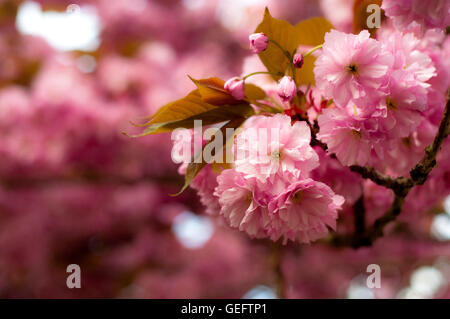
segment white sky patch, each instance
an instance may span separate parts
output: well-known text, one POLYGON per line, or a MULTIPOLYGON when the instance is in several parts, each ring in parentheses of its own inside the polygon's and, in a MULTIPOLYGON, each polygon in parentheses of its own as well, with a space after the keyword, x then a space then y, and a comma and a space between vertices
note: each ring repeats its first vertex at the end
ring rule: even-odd
POLYGON ((180 214, 176 217, 172 226, 172 230, 176 237, 179 242, 185 247, 191 249, 196 249, 200 248, 205 245, 212 236, 214 232, 214 226, 210 218, 206 216, 200 216, 196 215, 191 212, 185 211, 180 214))
POLYGON ((274 290, 268 287, 263 285, 260 285, 253 288, 246 293, 242 298, 243 299, 277 299, 276 292, 275 294, 274 290))
POLYGON ((46 11, 42 11, 41 6, 35 2, 27 1, 20 6, 18 12, 16 20, 16 26, 19 32, 30 35, 40 36, 47 40, 50 45, 59 50, 64 51, 80 50, 85 51, 95 51, 98 47, 100 43, 100 38, 101 24, 98 16, 92 6, 84 6, 78 7, 70 6, 66 12, 46 11))

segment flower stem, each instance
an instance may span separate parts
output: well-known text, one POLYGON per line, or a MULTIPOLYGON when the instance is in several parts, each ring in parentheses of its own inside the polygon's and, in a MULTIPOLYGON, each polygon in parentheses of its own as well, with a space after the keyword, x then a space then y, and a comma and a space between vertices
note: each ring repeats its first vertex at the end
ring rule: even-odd
POLYGON ((278 75, 276 74, 271 72, 265 71, 260 71, 256 72, 253 72, 244 76, 242 79, 245 80, 250 77, 254 75, 263 74, 278 75))
POLYGON ((323 44, 321 44, 313 48, 304 54, 303 57, 306 57, 310 55, 317 50, 322 48, 323 46, 323 44))

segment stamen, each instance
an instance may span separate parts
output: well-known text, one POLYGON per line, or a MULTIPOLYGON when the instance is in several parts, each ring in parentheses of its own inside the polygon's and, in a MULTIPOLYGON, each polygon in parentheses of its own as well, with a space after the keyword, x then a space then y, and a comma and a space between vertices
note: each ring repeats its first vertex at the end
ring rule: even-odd
POLYGON ((347 70, 351 73, 355 75, 359 74, 358 73, 358 70, 356 65, 355 64, 351 64, 347 66, 347 70))
POLYGON ((297 204, 300 204, 303 198, 303 192, 300 190, 296 192, 293 196, 292 201, 297 204))
POLYGON ((386 105, 388 109, 392 110, 396 110, 397 108, 393 100, 389 98, 387 98, 386 101, 386 105))
POLYGON ((361 132, 357 131, 358 130, 353 129, 351 132, 353 136, 357 138, 361 138, 362 136, 361 132))
POLYGON ((280 159, 282 154, 281 153, 281 152, 277 150, 278 151, 274 151, 271 153, 271 157, 275 159, 280 159))

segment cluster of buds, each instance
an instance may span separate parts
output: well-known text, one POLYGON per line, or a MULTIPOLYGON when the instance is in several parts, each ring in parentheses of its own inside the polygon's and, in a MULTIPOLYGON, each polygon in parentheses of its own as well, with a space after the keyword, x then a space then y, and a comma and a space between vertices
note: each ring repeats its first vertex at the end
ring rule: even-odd
MULTIPOLYGON (((283 102, 288 102, 292 100, 297 93, 297 86, 294 79, 290 76, 286 75, 278 81, 277 93, 283 102)), ((245 96, 245 77, 242 79, 237 77, 233 77, 226 82, 224 86, 225 90, 231 94, 236 100, 242 100, 245 96)), ((259 53, 265 51, 270 41, 268 37, 263 33, 254 33, 249 36, 250 48, 253 53, 259 53)), ((295 68, 302 68, 304 61, 304 55, 298 53, 293 56, 292 63, 295 68)), ((257 73, 264 73, 262 72, 254 72, 257 73)))

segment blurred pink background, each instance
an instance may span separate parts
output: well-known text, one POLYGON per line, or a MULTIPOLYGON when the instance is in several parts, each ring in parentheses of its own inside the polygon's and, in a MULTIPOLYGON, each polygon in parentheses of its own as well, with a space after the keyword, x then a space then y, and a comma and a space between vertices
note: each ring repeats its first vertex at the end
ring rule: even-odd
MULTIPOLYGON (((351 31, 353 1, 271 0, 98 0, 74 1, 56 0, 26 1, 0 0, 0 298, 231 298, 276 297, 275 276, 268 242, 253 240, 204 214, 195 192, 188 190, 177 198, 168 195, 178 191, 183 182, 170 158, 170 135, 161 135, 132 139, 122 135, 121 131, 134 132, 128 121, 137 121, 154 112, 161 105, 182 96, 194 86, 186 75, 196 78, 215 76, 225 79, 242 73, 247 65, 257 65, 248 48, 248 37, 261 19, 265 5, 270 8, 272 15, 295 23, 305 18, 324 15, 340 30, 351 31), (69 289, 66 285, 68 264, 80 264, 82 289, 69 289)), ((392 236, 377 241, 374 247, 356 250, 334 248, 324 244, 288 245, 283 256, 282 268, 286 275, 288 298, 413 298, 450 297, 450 216, 450 199, 433 219, 417 218, 415 235, 392 236), (368 289, 365 284, 368 264, 380 264, 382 271, 382 289, 368 289)))

